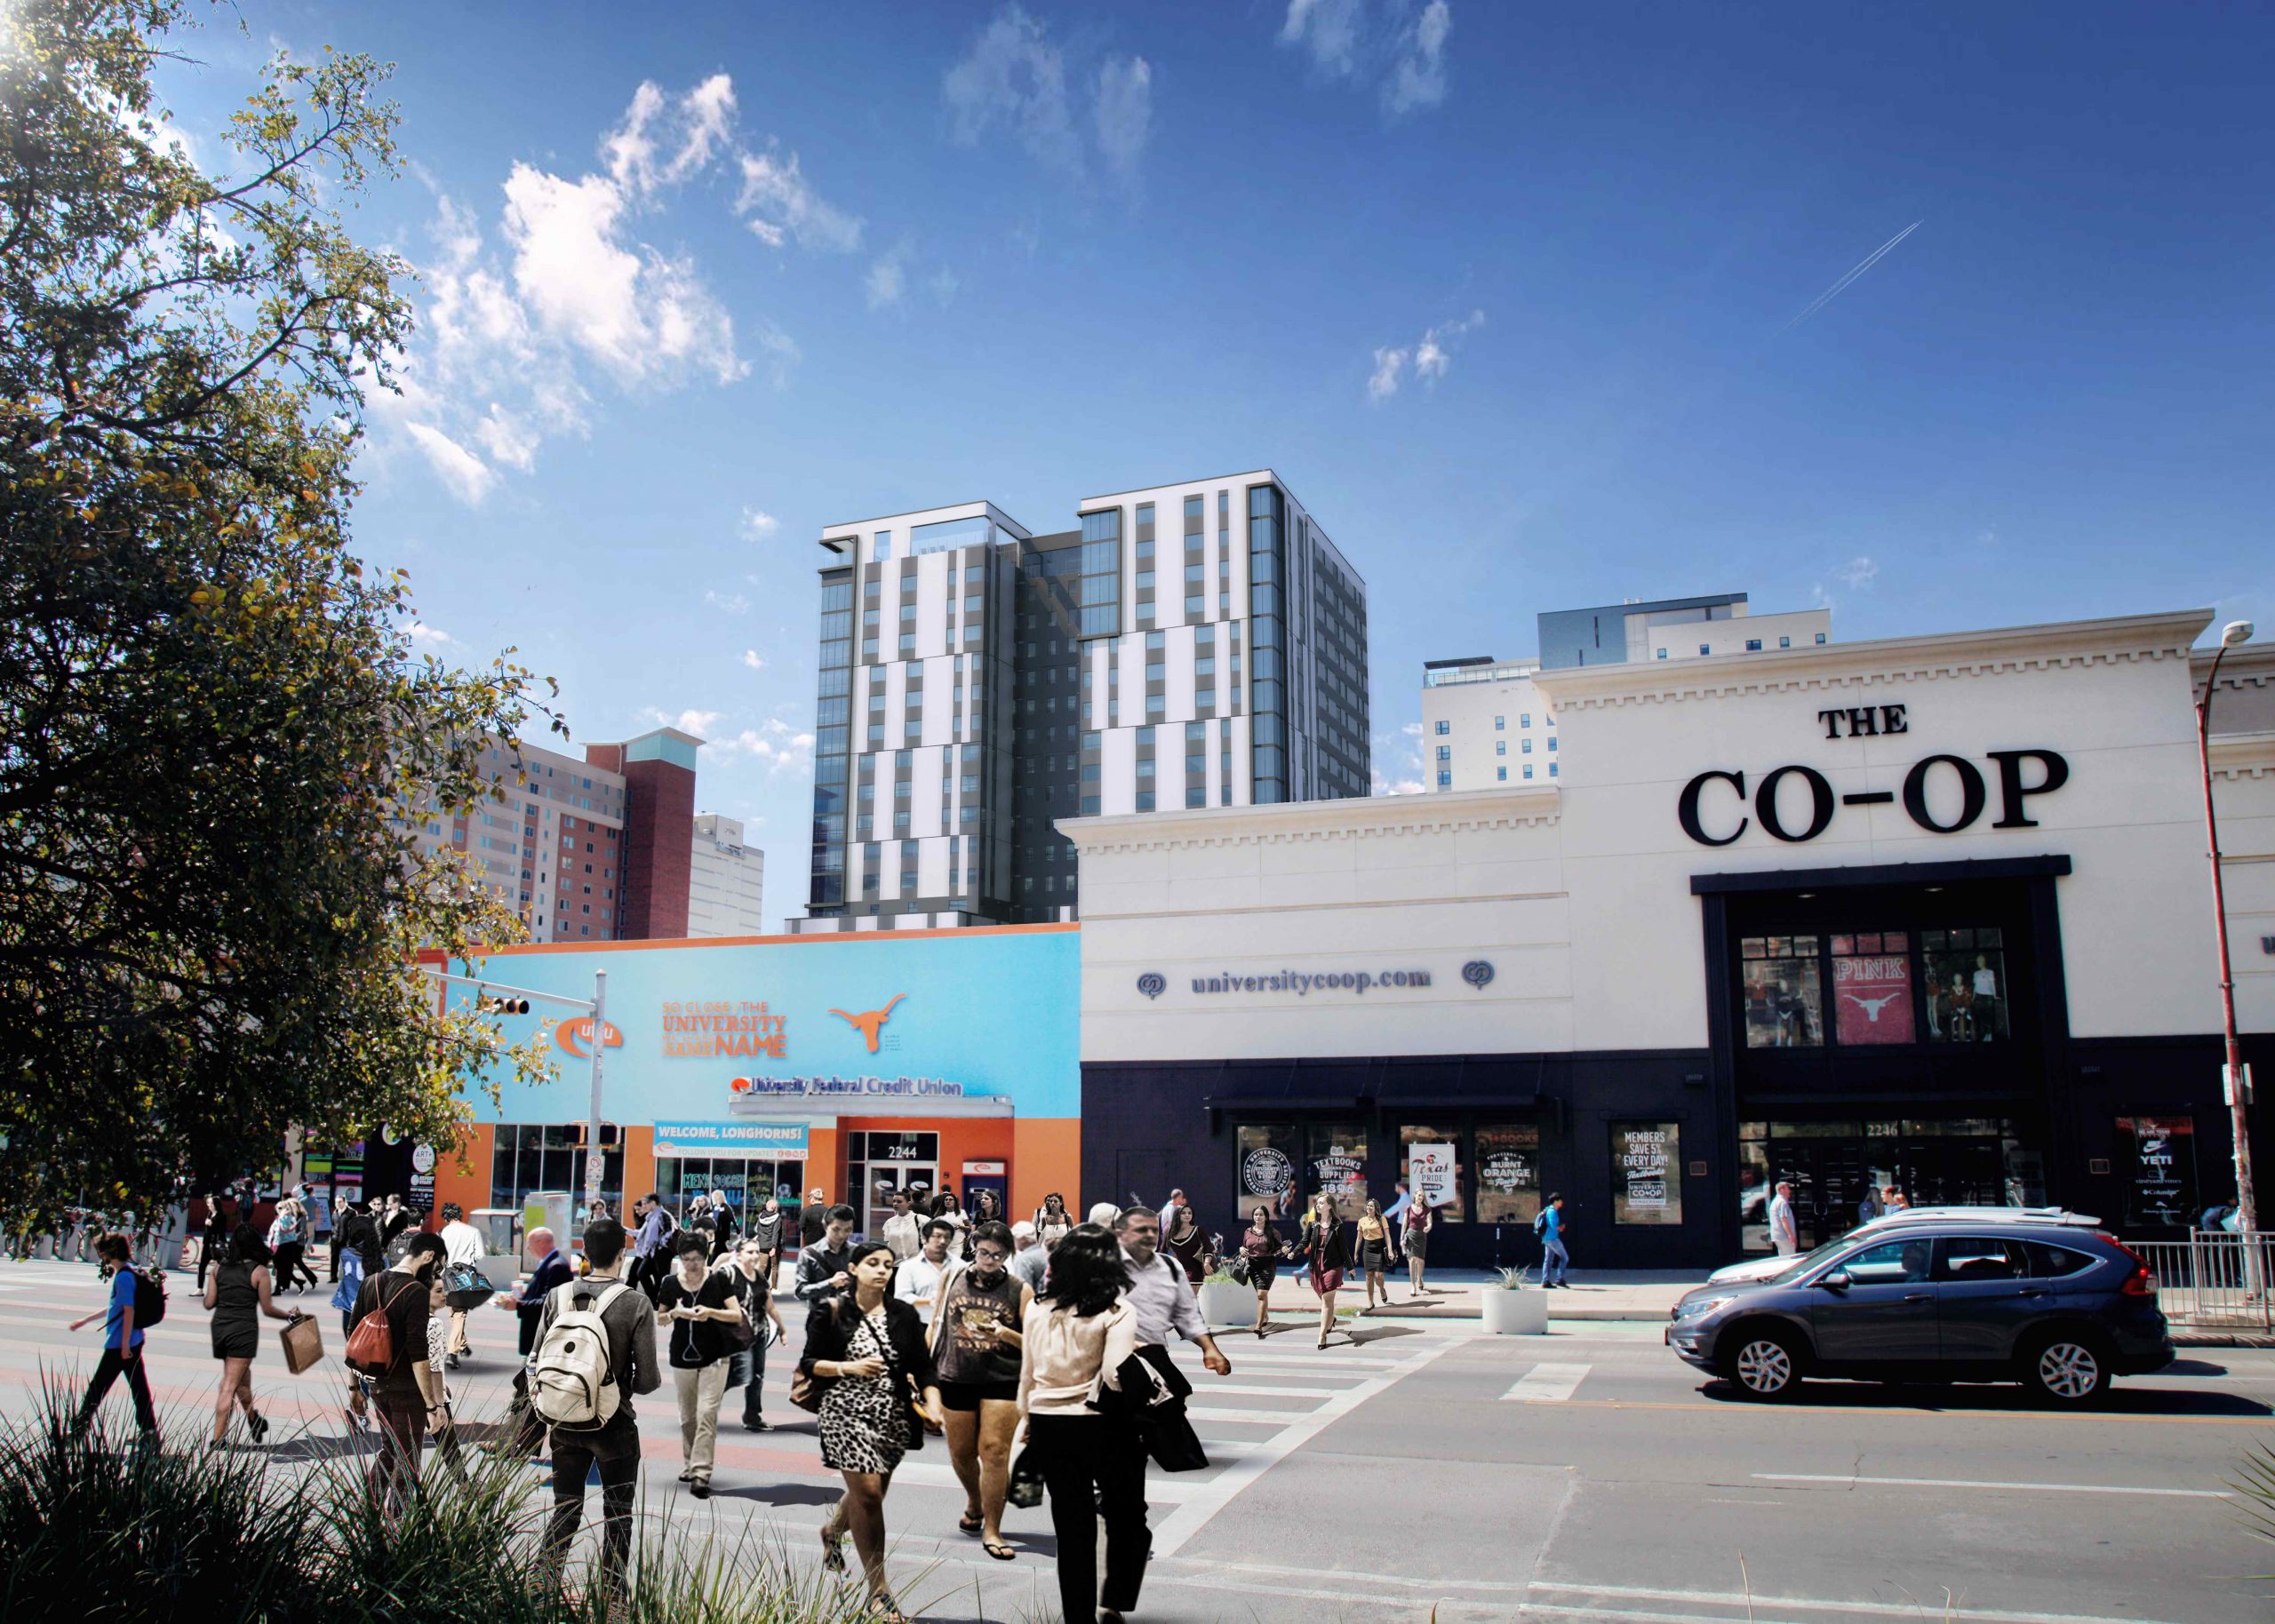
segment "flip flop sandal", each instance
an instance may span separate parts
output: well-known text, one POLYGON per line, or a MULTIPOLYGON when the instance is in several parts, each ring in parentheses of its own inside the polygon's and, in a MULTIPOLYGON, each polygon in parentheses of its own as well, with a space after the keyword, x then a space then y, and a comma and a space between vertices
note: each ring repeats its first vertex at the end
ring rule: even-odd
POLYGON ((960 1531, 969 1535, 980 1535, 984 1530, 984 1517, 965 1516, 959 1517, 957 1524, 960 1531))
POLYGON ((1016 1559, 1017 1551, 1007 1543, 1000 1541, 989 1542, 983 1541, 983 1548, 988 1556, 995 1560, 1009 1561, 1016 1559))

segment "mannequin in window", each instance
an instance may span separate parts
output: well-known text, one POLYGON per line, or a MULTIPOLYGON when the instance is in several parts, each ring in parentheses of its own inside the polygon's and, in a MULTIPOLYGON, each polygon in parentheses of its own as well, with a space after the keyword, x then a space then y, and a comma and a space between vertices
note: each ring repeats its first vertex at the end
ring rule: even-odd
POLYGON ((1977 954, 1972 978, 1972 991, 1980 1037, 1984 1041, 1996 1035, 1998 1022, 1996 1014, 1999 997, 1998 972, 1989 966, 1987 955, 1977 954))

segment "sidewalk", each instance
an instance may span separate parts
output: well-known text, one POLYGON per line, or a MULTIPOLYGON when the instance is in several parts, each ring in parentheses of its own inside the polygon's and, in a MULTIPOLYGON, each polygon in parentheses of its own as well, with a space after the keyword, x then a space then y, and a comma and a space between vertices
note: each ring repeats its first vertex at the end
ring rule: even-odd
MULTIPOLYGON (((1703 1275, 1680 1271, 1574 1270, 1571 1286, 1549 1294, 1549 1313, 1554 1320, 1664 1322, 1680 1296, 1703 1282, 1703 1275)), ((1433 1268, 1425 1275, 1426 1294, 1417 1302, 1402 1269, 1390 1280, 1393 1308, 1383 1318, 1481 1319, 1480 1293, 1487 1289, 1501 1289, 1499 1274, 1491 1271, 1433 1268)), ((1300 1271, 1282 1269, 1270 1296, 1274 1317, 1317 1315, 1319 1304, 1300 1271)), ((1366 1300, 1363 1275, 1346 1275, 1345 1288, 1337 1295, 1337 1309, 1364 1307, 1366 1300)))

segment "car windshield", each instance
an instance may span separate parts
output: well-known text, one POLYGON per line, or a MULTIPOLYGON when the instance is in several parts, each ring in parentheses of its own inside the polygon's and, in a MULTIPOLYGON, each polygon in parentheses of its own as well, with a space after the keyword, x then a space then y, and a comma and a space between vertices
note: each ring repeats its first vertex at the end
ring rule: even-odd
POLYGON ((1824 1243, 1810 1252, 1787 1261, 1786 1265, 1767 1278, 1772 1280, 1786 1279, 1830 1259, 1850 1243, 1856 1231, 1824 1243))

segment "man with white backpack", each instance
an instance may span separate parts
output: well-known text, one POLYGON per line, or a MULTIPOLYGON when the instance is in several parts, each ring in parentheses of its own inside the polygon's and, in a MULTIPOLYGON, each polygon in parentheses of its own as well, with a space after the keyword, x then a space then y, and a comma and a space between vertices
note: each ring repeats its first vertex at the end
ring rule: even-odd
POLYGON ((658 1390, 662 1379, 655 1346, 656 1317, 651 1302, 620 1278, 627 1237, 622 1226, 611 1218, 590 1222, 582 1238, 589 1275, 555 1287, 546 1298, 527 1370, 530 1403, 550 1429, 555 1502, 545 1548, 556 1580, 582 1516, 587 1477, 597 1466, 603 1497, 603 1574, 611 1595, 623 1595, 641 1453, 631 1397, 658 1390))

